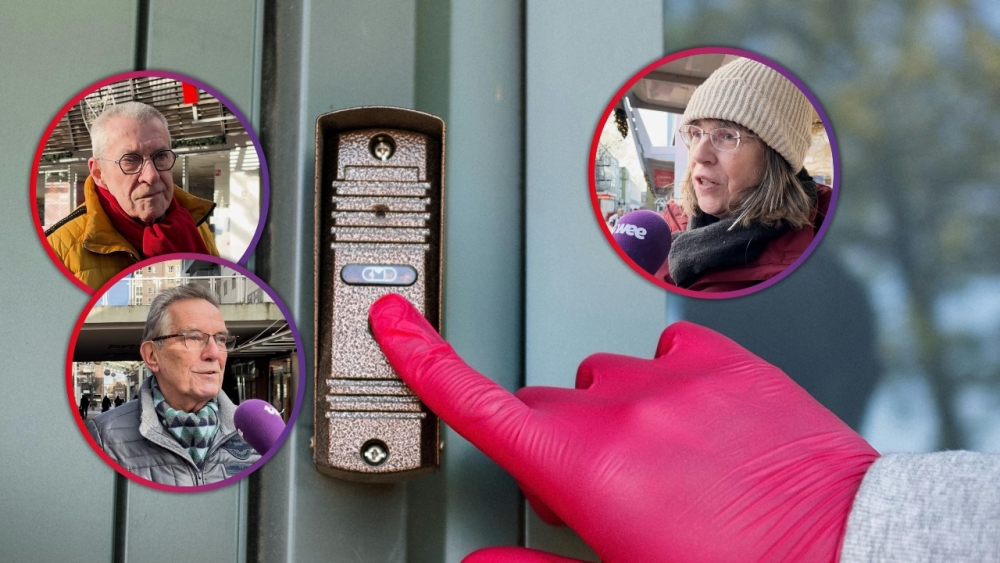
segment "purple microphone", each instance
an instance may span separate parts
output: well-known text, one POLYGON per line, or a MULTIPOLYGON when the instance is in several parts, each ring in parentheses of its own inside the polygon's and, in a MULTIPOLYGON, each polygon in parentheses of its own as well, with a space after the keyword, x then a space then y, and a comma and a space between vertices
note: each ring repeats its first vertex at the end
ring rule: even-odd
POLYGON ((234 415, 234 423, 239 433, 259 454, 264 455, 278 439, 285 428, 285 424, 280 414, 272 405, 265 401, 257 399, 249 399, 242 402, 237 408, 234 415))
POLYGON ((652 275, 656 273, 666 260, 669 253, 671 242, 670 228, 664 219, 657 213, 650 210, 641 209, 624 214, 612 229, 612 234, 622 251, 645 271, 652 275))

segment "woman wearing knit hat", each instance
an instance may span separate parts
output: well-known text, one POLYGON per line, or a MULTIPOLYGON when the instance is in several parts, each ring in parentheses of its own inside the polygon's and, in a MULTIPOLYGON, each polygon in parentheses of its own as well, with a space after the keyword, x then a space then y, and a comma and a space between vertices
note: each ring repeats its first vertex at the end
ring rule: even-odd
POLYGON ((752 59, 740 58, 719 68, 695 91, 684 112, 678 134, 689 150, 688 168, 681 185, 681 198, 670 202, 663 213, 673 235, 668 259, 655 276, 681 288, 710 292, 736 291, 758 284, 782 272, 805 252, 825 218, 832 192, 828 186, 816 184, 802 166, 811 140, 814 107, 798 87, 777 71, 752 59))

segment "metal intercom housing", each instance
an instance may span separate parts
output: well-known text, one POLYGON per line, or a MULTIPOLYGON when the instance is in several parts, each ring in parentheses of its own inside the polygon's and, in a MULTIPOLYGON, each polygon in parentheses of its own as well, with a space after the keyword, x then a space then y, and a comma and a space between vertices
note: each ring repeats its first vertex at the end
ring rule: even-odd
POLYGON ((445 128, 441 118, 413 110, 390 107, 363 107, 325 113, 317 119, 315 157, 315 370, 314 461, 319 471, 335 477, 368 482, 392 481, 435 471, 440 465, 440 427, 438 419, 397 377, 369 331, 368 307, 385 293, 399 293, 413 303, 436 329, 440 330, 442 291, 444 152, 445 128))

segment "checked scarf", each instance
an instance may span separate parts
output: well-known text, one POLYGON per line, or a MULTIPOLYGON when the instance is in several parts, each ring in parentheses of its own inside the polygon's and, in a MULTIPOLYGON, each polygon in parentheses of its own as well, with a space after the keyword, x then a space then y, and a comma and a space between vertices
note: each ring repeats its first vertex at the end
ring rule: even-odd
POLYGON ((154 407, 165 428, 170 432, 187 451, 199 469, 203 468, 204 461, 212 441, 219 428, 218 409, 218 403, 215 397, 196 413, 191 413, 170 407, 166 402, 154 377, 152 381, 153 401, 154 407))

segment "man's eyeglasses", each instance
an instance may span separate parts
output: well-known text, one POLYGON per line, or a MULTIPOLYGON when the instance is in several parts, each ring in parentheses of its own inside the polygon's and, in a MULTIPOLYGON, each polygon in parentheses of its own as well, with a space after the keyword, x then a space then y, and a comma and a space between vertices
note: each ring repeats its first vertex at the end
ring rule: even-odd
POLYGON ((720 151, 729 152, 737 149, 739 145, 742 136, 750 137, 754 137, 754 135, 743 133, 735 129, 722 127, 708 131, 697 126, 693 125, 684 125, 679 128, 679 133, 682 140, 686 146, 690 147, 697 142, 701 141, 703 137, 707 135, 711 140, 713 146, 720 151))
POLYGON ((215 340, 216 345, 220 348, 230 351, 234 349, 237 337, 228 333, 224 333, 208 334, 198 330, 192 330, 181 333, 161 336, 150 339, 152 341, 158 341, 173 338, 181 338, 185 346, 189 349, 200 351, 204 349, 208 344, 210 338, 215 340))
MULTIPOLYGON (((147 160, 140 155, 135 153, 125 153, 120 159, 111 161, 119 165, 122 172, 127 175, 132 175, 139 174, 147 160)), ((166 171, 172 169, 176 160, 176 154, 171 150, 165 149, 155 153, 148 159, 157 171, 166 171)), ((110 160, 108 159, 97 159, 100 160, 110 160)))

